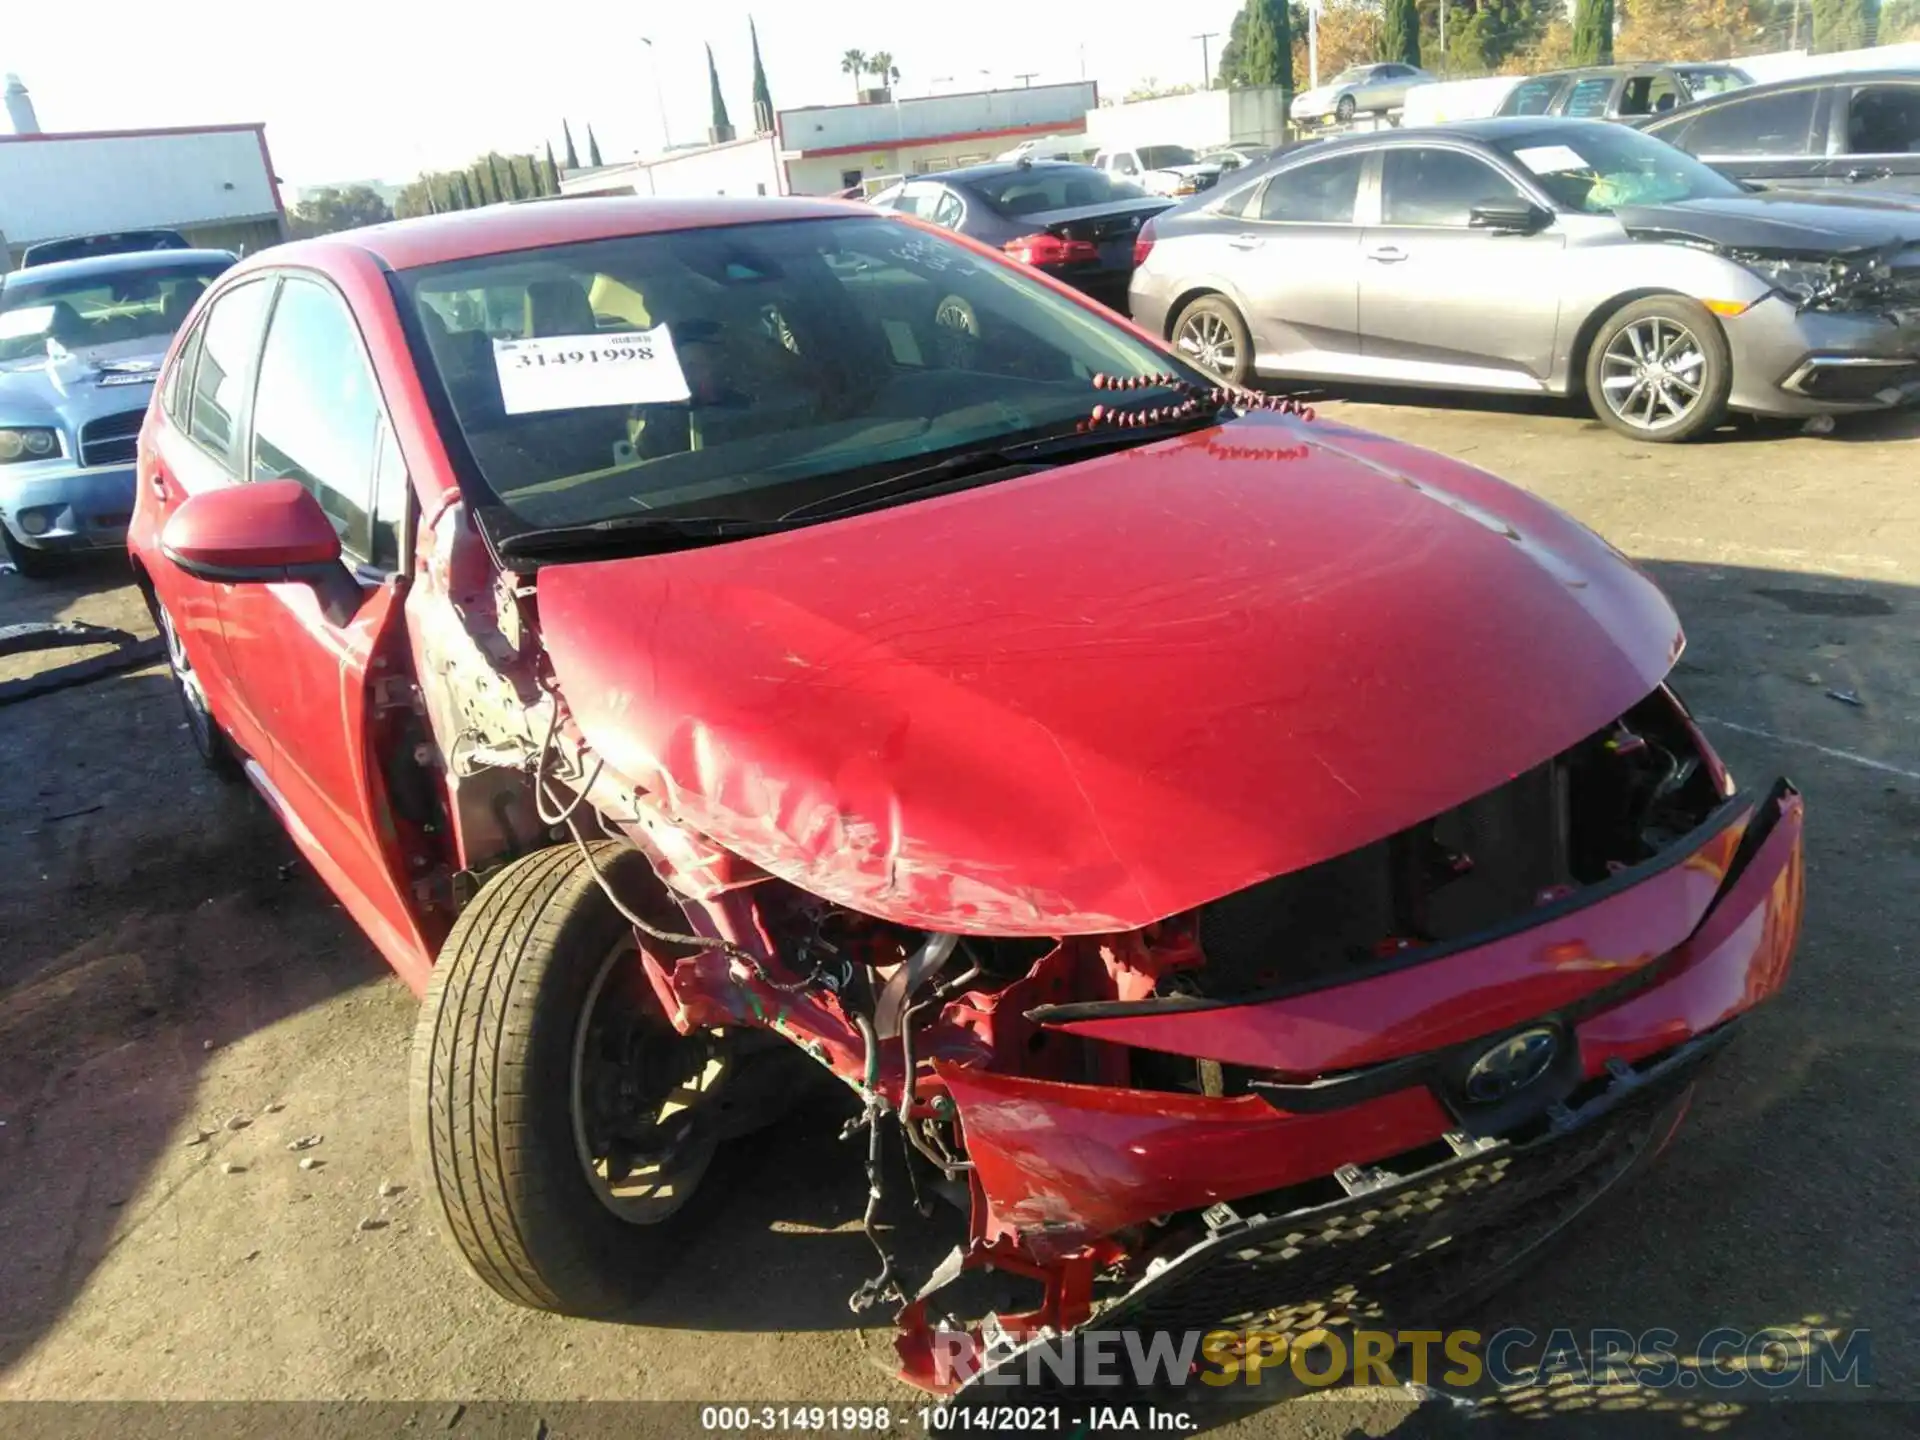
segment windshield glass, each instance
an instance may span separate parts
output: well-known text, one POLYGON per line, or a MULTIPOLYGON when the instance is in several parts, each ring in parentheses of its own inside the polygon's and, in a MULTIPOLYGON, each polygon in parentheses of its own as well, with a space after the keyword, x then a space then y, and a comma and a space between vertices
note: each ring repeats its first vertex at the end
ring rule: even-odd
POLYGON ((396 281, 426 343, 418 362, 444 386, 458 433, 492 497, 529 528, 564 527, 644 515, 773 519, 874 478, 948 453, 1073 431, 1101 397, 1089 383, 1096 373, 1138 378, 1179 368, 1164 354, 1016 268, 889 217, 848 217, 640 235, 480 258, 400 273, 396 281))
POLYGON ((178 329, 203 289, 227 267, 227 261, 203 261, 192 265, 35 280, 30 271, 15 277, 0 295, 0 361, 44 355, 48 339, 70 350, 137 340, 164 340, 178 329))
POLYGON ((1668 143, 1623 126, 1594 124, 1543 131, 1536 136, 1502 139, 1499 147, 1534 176, 1552 199, 1566 210, 1608 215, 1619 206, 1745 195, 1738 185, 1668 143))
POLYGON ((1149 170, 1196 163, 1194 152, 1186 147, 1174 145, 1142 146, 1137 153, 1142 164, 1149 170))
POLYGON ((1725 93, 1749 86, 1753 83, 1744 72, 1728 67, 1688 67, 1675 70, 1690 98, 1698 98, 1725 93))
POLYGON ((1146 198, 1145 190, 1125 178, 1095 168, 1076 165, 1037 165, 1015 172, 967 182, 964 188, 978 195, 999 210, 1018 215, 1146 198))

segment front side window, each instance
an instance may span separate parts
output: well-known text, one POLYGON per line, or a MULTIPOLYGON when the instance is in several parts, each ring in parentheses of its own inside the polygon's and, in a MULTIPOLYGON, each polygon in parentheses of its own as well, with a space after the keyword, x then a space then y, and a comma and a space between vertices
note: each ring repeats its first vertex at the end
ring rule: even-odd
POLYGON ((1746 191, 1716 171, 1664 141, 1623 126, 1595 125, 1544 130, 1536 136, 1503 139, 1499 147, 1521 169, 1529 173, 1562 210, 1608 215, 1620 206, 1742 196, 1746 191))
POLYGON ((1352 223, 1360 179, 1366 163, 1366 153, 1358 152, 1311 162, 1273 175, 1261 196, 1260 219, 1271 221, 1322 224, 1352 223))
POLYGON ((639 516, 694 515, 768 519, 845 490, 854 475, 915 466, 944 452, 1073 432, 1099 398, 1093 375, 1146 376, 1169 370, 1169 358, 1087 307, 953 241, 879 216, 776 222, 631 236, 449 263, 400 274, 401 304, 418 319, 417 361, 452 411, 451 450, 466 453, 486 490, 475 503, 501 505, 525 528, 561 527, 639 516), (471 296, 520 294, 527 325, 506 324, 512 304, 474 305, 471 296))
POLYGON ((267 303, 273 287, 267 280, 254 280, 235 287, 216 299, 207 315, 194 368, 188 419, 189 436, 223 461, 230 460, 247 380, 257 351, 267 303))
POLYGON ((1685 133, 1686 149, 1698 156, 1801 155, 1812 153, 1811 135, 1818 91, 1808 88, 1739 98, 1698 116, 1685 133))
POLYGON ((251 476, 255 481, 292 478, 313 494, 351 555, 362 560, 372 555, 370 512, 377 448, 385 428, 383 412, 357 329, 342 301, 319 283, 290 277, 284 284, 269 323, 253 408, 251 476))
POLYGON ((1468 227, 1475 206, 1524 204, 1528 202, 1510 180, 1485 162, 1459 150, 1407 147, 1388 150, 1383 157, 1382 184, 1382 219, 1386 225, 1440 226, 1468 227))
POLYGON ((1907 154, 1920 153, 1920 85, 1865 85, 1854 90, 1848 114, 1847 135, 1847 154, 1907 154))
POLYGON ((208 284, 232 263, 223 259, 94 275, 33 279, 31 271, 17 278, 0 296, 0 362, 43 355, 50 340, 70 352, 143 340, 163 342, 177 331, 208 284))

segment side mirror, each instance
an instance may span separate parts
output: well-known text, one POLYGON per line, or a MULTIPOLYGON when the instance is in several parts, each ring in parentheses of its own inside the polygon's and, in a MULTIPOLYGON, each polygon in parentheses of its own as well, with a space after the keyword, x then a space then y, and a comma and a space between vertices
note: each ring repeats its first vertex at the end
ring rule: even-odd
POLYGON ((322 582, 341 570, 340 537, 313 495, 296 481, 284 479, 219 488, 196 494, 185 500, 167 521, 161 535, 161 550, 172 563, 196 578, 225 583, 322 582))
POLYGON ((1481 204, 1473 206, 1468 214, 1470 227, 1505 233, 1532 234, 1544 229, 1553 221, 1552 212, 1539 205, 1521 201, 1481 204))

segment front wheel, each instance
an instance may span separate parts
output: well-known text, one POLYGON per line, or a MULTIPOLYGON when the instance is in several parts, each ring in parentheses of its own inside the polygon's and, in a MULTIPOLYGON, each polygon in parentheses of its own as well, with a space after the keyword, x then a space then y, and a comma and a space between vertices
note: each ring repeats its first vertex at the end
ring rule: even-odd
POLYGON ((189 736, 205 767, 223 782, 238 784, 245 777, 238 757, 213 718, 202 685, 169 612, 156 598, 152 608, 165 645, 168 663, 182 704, 189 736))
MULTIPOLYGON (((708 1030, 683 1037, 661 1013, 638 956, 633 928, 608 899, 577 847, 564 844, 523 857, 495 875, 460 915, 436 962, 415 1033, 411 1079, 411 1134, 429 1205, 456 1253, 497 1294, 531 1308, 591 1317, 615 1316, 642 1297, 698 1216, 686 1208, 722 1138, 720 1088, 727 1072, 726 1037, 708 1030)), ((591 852, 616 892, 637 902, 656 881, 645 857, 629 846, 602 841, 591 852)))
POLYGON ((1234 386, 1245 387, 1252 378, 1252 340, 1244 320, 1235 307, 1220 295, 1200 296, 1185 307, 1175 321, 1171 337, 1175 350, 1188 360, 1234 386))
POLYGON ((58 560, 52 554, 20 542, 4 525, 0 523, 0 544, 4 549, 5 558, 23 578, 34 579, 50 578, 57 572, 58 560))
POLYGON ((1649 297, 1622 307, 1603 324, 1588 352, 1585 381, 1588 398, 1598 418, 1612 429, 1636 439, 1665 443, 1687 441, 1716 428, 1725 417, 1732 379, 1732 352, 1716 318, 1699 303, 1679 295, 1649 297))

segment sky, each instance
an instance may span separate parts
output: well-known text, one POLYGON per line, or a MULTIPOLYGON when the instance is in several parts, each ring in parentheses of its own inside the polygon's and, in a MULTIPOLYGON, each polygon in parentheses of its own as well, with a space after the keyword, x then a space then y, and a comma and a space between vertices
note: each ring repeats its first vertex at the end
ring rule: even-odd
POLYGON ((701 0, 673 5, 576 0, 510 5, 491 0, 460 4, 414 0, 327 0, 293 7, 282 0, 177 0, 165 7, 125 0, 89 0, 75 5, 14 3, 0 26, 0 71, 20 74, 47 132, 263 121, 277 173, 290 187, 358 179, 407 180, 425 169, 452 168, 492 149, 521 154, 552 142, 561 160, 561 117, 570 120, 583 164, 589 123, 608 163, 660 147, 662 99, 673 141, 703 140, 710 111, 704 46, 711 43, 731 118, 743 130, 752 121, 749 13, 756 24, 775 108, 852 101, 855 83, 838 68, 844 50, 889 51, 902 74, 900 97, 994 87, 1089 78, 1116 97, 1149 77, 1167 85, 1202 81, 1201 32, 1219 32, 1208 44, 1215 61, 1240 0, 1186 0, 1175 6, 1132 0, 1047 5, 1028 0, 751 0, 701 0))

